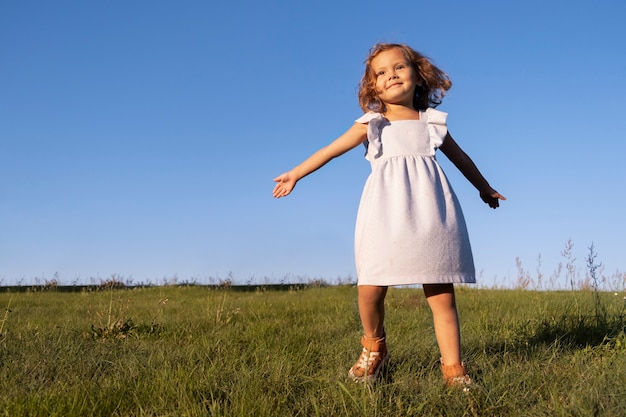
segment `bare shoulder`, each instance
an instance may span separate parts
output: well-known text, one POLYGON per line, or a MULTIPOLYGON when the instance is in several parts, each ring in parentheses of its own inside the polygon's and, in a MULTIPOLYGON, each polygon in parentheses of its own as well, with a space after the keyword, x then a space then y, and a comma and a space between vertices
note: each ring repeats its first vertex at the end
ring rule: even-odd
POLYGON ((369 123, 370 122, 360 122, 356 121, 358 122, 354 122, 352 126, 351 125, 350 130, 354 129, 357 132, 361 132, 361 133, 366 135, 369 123))
POLYGON ((368 128, 368 123, 355 122, 345 133, 344 135, 348 135, 352 140, 358 143, 361 143, 366 140, 367 136, 368 128))
POLYGON ((445 153, 448 151, 453 151, 460 147, 457 143, 453 138, 449 132, 447 132, 443 141, 439 148, 441 150, 445 153))
POLYGON ((467 156, 460 146, 458 144, 452 137, 448 131, 445 137, 443 142, 439 148, 444 154, 449 159, 454 163, 458 163, 464 160, 467 156))
POLYGON ((339 155, 362 144, 367 139, 367 124, 359 123, 355 123, 350 128, 332 142, 329 147, 333 155, 339 155))
POLYGON ((343 135, 340 136, 341 139, 343 137, 362 142, 366 139, 368 128, 368 123, 358 122, 354 122, 343 135))

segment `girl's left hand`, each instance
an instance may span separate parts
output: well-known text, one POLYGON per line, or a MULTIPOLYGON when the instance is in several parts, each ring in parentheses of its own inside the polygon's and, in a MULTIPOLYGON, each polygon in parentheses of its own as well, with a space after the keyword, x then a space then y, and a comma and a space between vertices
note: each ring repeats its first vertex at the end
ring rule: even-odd
POLYGON ((499 200, 506 200, 506 198, 494 190, 493 189, 488 192, 481 192, 480 195, 481 199, 491 207, 491 208, 495 209, 500 206, 499 205, 499 200))

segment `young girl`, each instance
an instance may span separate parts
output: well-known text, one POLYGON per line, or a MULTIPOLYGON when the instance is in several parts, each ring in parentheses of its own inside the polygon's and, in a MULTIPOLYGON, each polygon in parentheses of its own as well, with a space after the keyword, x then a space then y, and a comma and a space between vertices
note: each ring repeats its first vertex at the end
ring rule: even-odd
POLYGON ((505 198, 492 188, 471 160, 454 141, 447 129, 445 113, 435 110, 451 85, 448 76, 421 54, 402 44, 378 44, 371 49, 359 90, 359 103, 365 113, 342 135, 291 170, 275 178, 274 197, 279 198, 289 195, 299 180, 349 150, 364 143, 372 171, 366 182, 357 214, 355 237, 355 253, 358 282, 358 305, 364 333, 361 342, 363 348, 359 358, 349 371, 349 376, 356 381, 369 381, 375 379, 389 357, 384 326, 384 302, 388 286, 421 284, 433 316, 435 333, 441 356, 441 368, 446 385, 465 387, 471 383, 461 359, 459 325, 453 283, 475 283, 475 272, 468 234, 459 202, 435 158, 435 150, 440 149, 478 190, 483 201, 495 210, 505 198))

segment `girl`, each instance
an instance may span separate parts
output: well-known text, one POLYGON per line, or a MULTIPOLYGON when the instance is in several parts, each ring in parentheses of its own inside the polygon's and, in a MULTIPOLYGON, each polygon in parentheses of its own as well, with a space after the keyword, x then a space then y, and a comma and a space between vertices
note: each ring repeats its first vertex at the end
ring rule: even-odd
POLYGON ((370 51, 358 93, 360 106, 365 113, 342 136, 313 154, 298 166, 274 179, 273 197, 279 198, 289 195, 299 180, 349 150, 363 143, 372 169, 364 187, 357 215, 355 235, 355 253, 358 284, 358 305, 364 333, 361 342, 363 348, 360 357, 347 374, 356 381, 373 381, 389 358, 384 327, 384 300, 389 286, 421 284, 433 316, 435 333, 441 356, 441 368, 446 385, 466 388, 471 382, 461 358, 459 325, 453 283, 475 283, 475 272, 468 234, 460 205, 448 181, 435 158, 435 150, 440 149, 478 190, 483 201, 495 210, 505 198, 492 188, 473 163, 452 138, 446 127, 446 114, 435 109, 452 84, 447 75, 421 54, 402 44, 377 44, 370 51))

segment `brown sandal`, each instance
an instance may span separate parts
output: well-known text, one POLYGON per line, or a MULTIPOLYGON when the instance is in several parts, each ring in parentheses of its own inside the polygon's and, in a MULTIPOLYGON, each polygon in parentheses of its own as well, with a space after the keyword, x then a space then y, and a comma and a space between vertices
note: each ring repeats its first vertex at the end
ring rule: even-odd
POLYGON ((369 338, 363 335, 361 342, 363 349, 358 360, 348 372, 348 376, 356 382, 369 382, 376 379, 381 370, 387 362, 389 358, 389 354, 387 350, 385 337, 377 338, 369 338))
POLYGON ((463 391, 469 391, 469 387, 472 385, 472 381, 467 372, 464 364, 462 361, 460 364, 452 365, 444 365, 440 359, 441 369, 445 385, 448 387, 462 388, 463 391))

